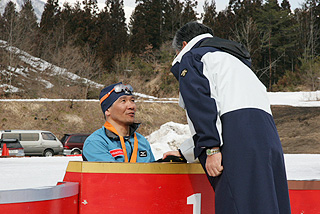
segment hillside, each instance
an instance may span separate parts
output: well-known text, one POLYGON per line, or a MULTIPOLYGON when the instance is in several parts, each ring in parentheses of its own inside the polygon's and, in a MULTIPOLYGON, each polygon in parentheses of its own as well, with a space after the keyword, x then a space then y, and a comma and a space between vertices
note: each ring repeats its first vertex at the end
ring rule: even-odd
MULTIPOLYGON (((34 129, 47 130, 51 131, 60 138, 66 133, 76 133, 81 132, 86 133, 90 133, 102 126, 104 122, 103 114, 97 101, 80 101, 74 102, 70 101, 52 102, 19 101, 9 102, 5 101, 0 103, 0 130, 7 129, 34 129)), ((279 106, 273 106, 272 109, 276 125, 282 142, 283 148, 285 153, 320 153, 320 134, 319 130, 320 126, 320 107, 301 107, 279 106)), ((162 124, 171 121, 179 123, 186 124, 185 112, 175 103, 138 102, 138 111, 136 117, 136 121, 142 123, 139 132, 146 136, 159 129, 162 124)))
POLYGON ((46 61, 31 55, 15 47, 9 46, 6 41, 0 40, 0 51, 2 58, 0 59, 5 62, 5 58, 12 54, 13 61, 10 66, 0 61, 0 96, 10 96, 34 98, 43 97, 57 98, 64 97, 75 98, 82 94, 85 98, 91 89, 97 93, 97 91, 104 86, 81 76, 67 71, 67 69, 61 68, 46 61), (81 91, 85 89, 88 91, 81 91))
MULTIPOLYGON (((86 65, 87 61, 82 57, 70 60, 68 65, 64 64, 60 67, 56 65, 34 56, 16 47, 10 46, 6 41, 0 40, 0 98, 9 98, 36 99, 40 98, 61 99, 97 99, 100 91, 105 85, 109 85, 120 81, 133 86, 135 91, 140 91, 144 93, 159 97, 178 97, 178 83, 170 71, 170 59, 164 64, 141 62, 132 69, 126 69, 125 65, 121 71, 108 73, 98 69, 93 65, 86 65), (82 65, 79 61, 83 61, 82 65)), ((125 61, 131 62, 130 54, 125 61)), ((71 54, 66 50, 65 56, 71 54)))

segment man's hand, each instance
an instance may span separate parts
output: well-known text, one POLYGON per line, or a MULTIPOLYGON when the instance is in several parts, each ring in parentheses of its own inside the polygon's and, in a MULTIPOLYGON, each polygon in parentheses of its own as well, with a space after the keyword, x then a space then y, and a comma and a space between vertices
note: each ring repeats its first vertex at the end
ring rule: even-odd
POLYGON ((171 155, 179 157, 181 157, 180 153, 178 152, 180 151, 170 151, 165 153, 164 152, 162 159, 164 159, 168 156, 171 155))
POLYGON ((206 161, 206 169, 209 175, 215 177, 221 175, 221 174, 223 170, 223 166, 221 165, 222 161, 222 155, 220 151, 219 153, 212 155, 208 155, 206 161))

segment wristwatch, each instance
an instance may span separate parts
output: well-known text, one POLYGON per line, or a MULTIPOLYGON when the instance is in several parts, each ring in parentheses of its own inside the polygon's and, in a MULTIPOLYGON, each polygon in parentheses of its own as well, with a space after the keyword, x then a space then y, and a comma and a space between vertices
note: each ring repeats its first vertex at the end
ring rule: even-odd
POLYGON ((208 156, 213 155, 219 153, 220 153, 220 149, 218 148, 214 148, 216 149, 206 149, 206 153, 208 156))

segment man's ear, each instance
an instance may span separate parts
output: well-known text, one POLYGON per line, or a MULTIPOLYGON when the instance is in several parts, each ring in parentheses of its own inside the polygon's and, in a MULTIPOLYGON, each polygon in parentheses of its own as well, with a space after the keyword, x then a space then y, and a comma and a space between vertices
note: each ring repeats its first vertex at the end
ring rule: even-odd
POLYGON ((186 43, 188 42, 184 41, 183 41, 182 45, 183 43, 182 49, 188 44, 186 43))
POLYGON ((110 108, 106 110, 105 113, 105 117, 106 117, 110 116, 111 112, 110 114, 110 108))

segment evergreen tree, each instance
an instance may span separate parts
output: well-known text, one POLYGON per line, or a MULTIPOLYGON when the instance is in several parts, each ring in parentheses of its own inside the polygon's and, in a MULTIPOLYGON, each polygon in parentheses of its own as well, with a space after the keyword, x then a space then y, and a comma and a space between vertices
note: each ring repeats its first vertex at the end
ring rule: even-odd
POLYGON ((138 5, 136 7, 134 12, 132 16, 131 15, 130 28, 131 32, 130 39, 131 50, 135 53, 142 53, 149 44, 153 48, 159 48, 164 38, 162 38, 165 26, 164 23, 164 9, 166 6, 166 1, 162 0, 137 0, 138 5))
POLYGON ((143 2, 139 2, 135 8, 130 18, 129 29, 130 27, 130 39, 129 37, 130 50, 134 53, 139 53, 143 52, 149 43, 149 40, 150 36, 146 32, 147 21, 146 16, 147 11, 143 2))
POLYGON ((245 0, 241 1, 239 0, 237 1, 233 0, 235 1, 230 1, 228 8, 230 10, 235 14, 234 24, 237 29, 238 26, 238 28, 245 23, 246 23, 250 20, 256 20, 257 16, 258 18, 260 14, 259 15, 262 5, 262 0, 245 0))
POLYGON ((312 59, 319 54, 320 54, 320 43, 319 45, 320 39, 320 0, 307 0, 304 5, 307 15, 306 19, 308 20, 309 26, 309 30, 307 31, 309 35, 309 37, 308 41, 309 45, 308 49, 310 50, 310 54, 308 55, 311 55, 312 59))
POLYGON ((81 30, 82 32, 83 28, 81 24, 83 19, 84 19, 84 11, 80 8, 82 7, 80 3, 81 2, 77 2, 72 8, 71 14, 72 18, 71 23, 71 30, 72 34, 75 39, 75 40, 74 44, 78 46, 82 46, 81 45, 79 41, 80 39, 78 38, 80 33, 81 36, 81 30))
POLYGON ((145 30, 149 37, 149 43, 153 46, 151 47, 157 49, 159 48, 161 43, 162 43, 162 39, 163 17, 163 3, 166 1, 160 0, 152 0, 150 1, 145 1, 146 12, 147 11, 148 11, 145 15, 146 20, 148 20, 147 25, 146 27, 145 25, 145 30))
POLYGON ((130 49, 135 53, 139 53, 143 52, 147 48, 157 49, 166 41, 172 39, 174 35, 176 30, 178 29, 184 24, 188 22, 197 20, 195 9, 197 5, 197 2, 193 0, 187 0, 184 4, 177 0, 137 0, 137 5, 133 14, 132 14, 129 26, 130 26, 130 49))
POLYGON ((98 14, 98 10, 97 1, 95 0, 83 0, 84 10, 79 11, 79 17, 75 17, 77 18, 75 33, 77 36, 77 46, 83 47, 87 43, 92 50, 96 49, 97 44, 97 40, 99 36, 99 30, 97 25, 98 14))
POLYGON ((43 59, 50 61, 55 53, 57 53, 60 45, 57 41, 59 40, 59 36, 56 36, 57 29, 57 25, 59 22, 59 17, 56 15, 60 13, 60 8, 58 4, 58 0, 47 0, 47 2, 45 5, 44 10, 41 17, 40 26, 39 44, 37 50, 37 56, 38 56, 43 59))
POLYGON ((111 33, 111 34, 113 46, 113 50, 117 53, 121 53, 122 52, 126 49, 128 36, 127 31, 128 31, 126 23, 125 15, 123 7, 124 7, 123 2, 123 0, 107 0, 107 4, 110 4, 110 8, 109 10, 110 16, 111 28, 107 30, 111 33))
POLYGON ((24 50, 27 51, 32 54, 35 54, 36 43, 38 43, 37 37, 38 33, 38 27, 37 18, 32 5, 31 0, 26 0, 20 12, 19 13, 18 26, 19 24, 19 38, 20 42, 19 47, 24 50))
POLYGON ((241 8, 241 1, 239 0, 229 0, 228 9, 228 10, 236 12, 237 11, 241 8))
MULTIPOLYGON (((18 27, 17 25, 18 19, 18 15, 16 11, 16 4, 11 1, 9 1, 6 6, 5 9, 2 19, 3 35, 3 39, 6 40, 9 46, 16 46, 18 37, 17 31, 18 27)), ((4 82, 10 85, 11 85, 14 80, 15 76, 11 74, 14 72, 10 69, 14 68, 16 67, 16 63, 12 51, 10 51, 5 54, 1 55, 1 63, 6 66, 10 68, 8 71, 8 75, 5 75, 2 81, 2 75, 0 76, 1 78, 1 82, 4 82)))
POLYGON ((57 25, 57 31, 60 32, 60 38, 61 43, 63 46, 68 43, 69 40, 73 40, 73 36, 75 29, 75 25, 73 22, 75 13, 74 15, 73 10, 70 4, 66 2, 63 6, 61 10, 56 16, 57 16, 59 21, 57 25))
POLYGON ((182 18, 183 4, 178 0, 168 0, 164 11, 164 21, 165 19, 164 30, 165 39, 164 41, 168 40, 172 40, 174 36, 176 31, 182 27, 182 18))
POLYGON ((114 58, 117 54, 121 54, 127 49, 128 41, 127 26, 125 20, 125 15, 123 7, 123 0, 107 0, 106 3, 105 9, 99 14, 98 19, 98 25, 100 29, 100 35, 103 35, 99 39, 99 44, 97 49, 97 53, 102 60, 105 67, 109 68, 113 66, 112 62, 114 58))
POLYGON ((232 10, 235 15, 233 21, 235 26, 231 30, 233 34, 231 35, 231 39, 244 44, 250 53, 252 58, 252 67, 254 71, 258 68, 259 62, 261 59, 260 32, 257 25, 257 19, 260 15, 260 11, 262 7, 262 0, 244 0, 242 1, 236 1, 230 2, 229 8, 232 10))
POLYGON ((289 13, 291 13, 291 6, 288 0, 283 0, 281 4, 281 9, 284 10, 285 10, 289 13))
POLYGON ((272 89, 272 85, 277 83, 278 79, 283 75, 283 68, 281 68, 280 60, 285 56, 285 47, 282 41, 287 41, 286 35, 289 30, 284 23, 288 23, 289 17, 286 10, 282 10, 278 4, 277 0, 267 0, 261 11, 259 22, 259 26, 264 35, 264 38, 262 38, 263 46, 261 47, 265 50, 262 53, 263 60, 261 65, 267 65, 268 69, 268 72, 263 72, 266 74, 263 79, 262 79, 267 86, 270 92, 272 89))
POLYGON ((197 20, 197 16, 196 9, 198 2, 194 0, 186 0, 186 2, 185 2, 182 14, 182 25, 186 24, 186 23, 191 21, 195 21, 197 20))
POLYGON ((299 41, 301 53, 300 59, 303 68, 301 70, 306 72, 301 75, 307 75, 312 76, 315 72, 313 64, 314 64, 316 58, 320 52, 319 48, 319 43, 320 37, 319 39, 320 31, 318 21, 320 16, 318 8, 319 8, 319 0, 306 0, 303 5, 302 9, 297 9, 295 12, 295 18, 297 21, 299 28, 299 41), (309 66, 308 69, 305 67, 309 66))
POLYGON ((34 10, 31 0, 26 0, 22 6, 22 8, 19 14, 19 19, 22 25, 23 22, 24 24, 24 29, 26 33, 31 32, 36 30, 38 26, 37 22, 37 18, 35 13, 34 10))
POLYGON ((281 36, 280 41, 281 46, 280 44, 279 50, 285 54, 282 58, 282 63, 279 64, 279 71, 281 68, 282 72, 278 73, 279 74, 279 78, 283 75, 285 70, 287 70, 293 72, 295 71, 295 68, 298 63, 298 59, 301 52, 299 50, 298 25, 291 10, 291 6, 288 0, 283 0, 281 4, 281 12, 283 21, 282 22, 280 28, 280 32, 281 36))
POLYGON ((9 1, 6 6, 2 17, 3 19, 3 34, 2 38, 8 42, 10 46, 11 45, 15 45, 15 42, 17 39, 16 29, 18 20, 18 14, 16 10, 16 4, 11 1, 9 1))
POLYGON ((203 20, 203 24, 204 24, 213 29, 215 24, 215 19, 217 15, 216 8, 216 4, 214 0, 211 0, 211 2, 209 6, 208 0, 205 0, 203 8, 204 12, 203 20))
POLYGON ((114 55, 113 55, 111 47, 112 47, 112 43, 111 36, 109 29, 110 29, 112 24, 110 21, 110 14, 106 5, 104 9, 100 12, 98 16, 97 25, 99 26, 100 34, 99 38, 98 39, 97 55, 101 60, 105 68, 110 68, 112 65, 112 59, 114 55))
POLYGON ((58 0, 47 0, 47 2, 44 7, 44 10, 41 17, 40 25, 40 29, 42 33, 47 34, 53 31, 57 23, 56 16, 60 11, 60 8, 58 4, 58 0))
POLYGON ((220 11, 217 16, 215 20, 215 24, 213 27, 214 34, 219 37, 227 39, 231 39, 233 37, 232 30, 233 28, 234 30, 235 22, 235 16, 233 12, 232 12, 229 7, 227 10, 220 11))

